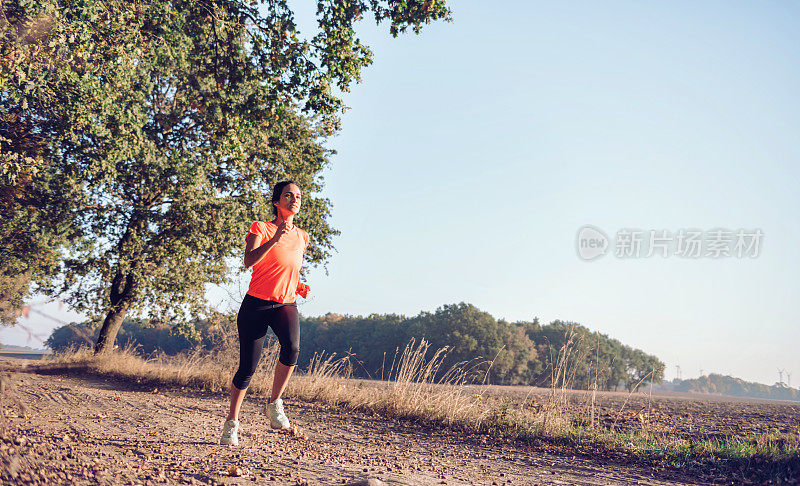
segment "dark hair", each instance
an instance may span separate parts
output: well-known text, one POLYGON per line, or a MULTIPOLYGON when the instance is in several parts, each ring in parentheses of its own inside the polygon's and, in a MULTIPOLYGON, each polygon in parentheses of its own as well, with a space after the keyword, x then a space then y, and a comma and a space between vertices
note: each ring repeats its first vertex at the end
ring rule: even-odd
MULTIPOLYGON (((279 201, 284 188, 290 184, 293 184, 300 188, 298 184, 292 180, 286 180, 277 183, 274 187, 271 201, 274 203, 279 201)), ((276 205, 272 204, 273 215, 277 217, 278 215, 276 205)))

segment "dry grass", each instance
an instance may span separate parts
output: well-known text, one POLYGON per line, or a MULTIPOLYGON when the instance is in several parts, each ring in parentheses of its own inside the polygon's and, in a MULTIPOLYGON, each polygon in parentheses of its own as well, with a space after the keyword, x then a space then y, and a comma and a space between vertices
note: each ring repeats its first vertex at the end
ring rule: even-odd
MULTIPOLYGON (((117 348, 112 352, 96 355, 92 347, 87 346, 58 353, 44 359, 34 367, 45 370, 72 369, 78 368, 102 374, 135 379, 141 381, 183 386, 212 391, 221 391, 229 389, 232 377, 238 365, 238 343, 235 336, 229 331, 221 330, 213 351, 198 348, 176 355, 168 355, 161 353, 146 357, 138 353, 135 347, 117 348)), ((268 393, 271 387, 271 372, 277 362, 279 349, 276 343, 264 348, 258 368, 249 388, 250 392, 258 394, 268 393)))
MULTIPOLYGON (((291 398, 320 401, 352 409, 377 411, 395 417, 464 426, 471 430, 480 431, 523 421, 525 406, 511 407, 503 400, 487 397, 480 390, 489 387, 483 384, 475 394, 475 387, 466 385, 479 381, 491 364, 484 361, 459 363, 445 370, 442 365, 447 355, 447 349, 431 350, 429 342, 412 340, 402 351, 397 352, 383 381, 353 380, 352 375, 354 359, 350 356, 338 357, 334 354, 316 353, 307 369, 299 371, 291 379, 285 395, 291 398)), ((140 381, 177 385, 212 391, 227 391, 238 363, 238 344, 231 335, 223 335, 213 352, 199 350, 172 356, 160 354, 146 358, 137 354, 134 348, 118 349, 103 355, 97 355, 88 347, 55 354, 34 367, 51 371, 78 369, 140 381)), ((266 347, 248 390, 248 395, 265 397, 270 391, 273 370, 278 357, 278 343, 266 347)), ((547 415, 552 416, 555 411, 549 410, 547 415)))
MULTIPOLYGON (((568 392, 574 382, 574 372, 570 364, 586 356, 583 343, 571 329, 557 355, 551 358, 552 387, 544 405, 535 405, 527 400, 512 402, 509 398, 487 393, 492 386, 484 384, 476 387, 473 383, 484 383, 492 363, 485 361, 462 362, 443 369, 447 348, 432 350, 425 340, 409 342, 402 351, 397 350, 388 369, 382 372, 383 381, 352 379, 355 357, 323 353, 315 354, 306 370, 298 371, 291 379, 285 394, 288 398, 319 401, 355 410, 368 410, 394 417, 458 426, 475 433, 509 436, 564 438, 581 436, 584 432, 572 425, 583 421, 574 419, 567 402, 568 392)), ((214 351, 195 350, 175 356, 159 355, 143 358, 132 348, 117 350, 110 354, 95 356, 91 348, 84 348, 54 355, 38 366, 45 369, 79 368, 98 373, 149 382, 178 385, 213 391, 227 391, 238 363, 238 339, 228 326, 221 326, 214 351)), ((263 399, 270 391, 272 376, 279 350, 277 341, 266 347, 248 390, 250 398, 263 399)))
MULTIPOLYGON (((375 381, 352 379, 353 357, 322 353, 314 356, 308 368, 293 375, 286 393, 289 398, 319 401, 356 410, 369 410, 397 418, 404 418, 459 427, 471 433, 552 440, 579 445, 588 445, 597 450, 622 450, 636 454, 645 459, 693 467, 707 458, 718 466, 720 457, 727 457, 731 464, 749 463, 753 457, 767 458, 770 464, 782 464, 800 458, 800 444, 781 442, 778 449, 774 440, 740 440, 735 438, 722 442, 703 440, 691 441, 649 432, 644 421, 641 431, 616 431, 595 427, 593 393, 591 405, 587 400, 586 417, 575 417, 567 405, 567 395, 574 382, 574 371, 571 364, 586 357, 586 345, 568 331, 564 346, 551 361, 552 381, 550 394, 544 405, 534 406, 526 401, 512 403, 508 397, 487 396, 489 385, 474 386, 491 366, 490 362, 459 363, 447 369, 441 369, 448 349, 432 351, 426 341, 411 341, 402 352, 396 353, 385 380, 375 381)), ((54 355, 35 367, 52 371, 74 368, 103 374, 214 391, 227 391, 238 363, 238 343, 231 333, 222 333, 214 352, 198 350, 175 356, 158 355, 145 359, 130 348, 95 357, 90 347, 54 355)), ((265 349, 258 369, 251 382, 248 396, 263 399, 270 391, 273 370, 278 356, 278 344, 274 343, 265 349)), ((587 386, 588 390, 597 391, 596 373, 594 382, 587 386)))

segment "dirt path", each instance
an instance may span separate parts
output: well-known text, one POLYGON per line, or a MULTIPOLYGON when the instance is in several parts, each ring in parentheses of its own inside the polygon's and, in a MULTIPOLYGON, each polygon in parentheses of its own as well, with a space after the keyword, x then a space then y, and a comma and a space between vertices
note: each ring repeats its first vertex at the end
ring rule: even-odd
POLYGON ((287 413, 304 432, 306 440, 270 430, 258 397, 245 399, 239 448, 219 446, 217 442, 227 405, 225 395, 179 389, 159 390, 104 378, 61 375, 41 375, 25 372, 18 360, 0 359, 0 369, 9 375, 7 390, 3 395, 0 431, 0 480, 4 484, 159 484, 345 484, 374 477, 392 485, 617 484, 703 484, 676 472, 625 464, 625 459, 576 457, 570 454, 511 443, 482 442, 479 437, 462 437, 451 431, 360 413, 348 413, 323 404, 287 401, 287 413), (234 478, 227 473, 229 466, 239 466, 245 475, 234 478), (17 411, 20 404, 27 409, 24 417, 17 411))

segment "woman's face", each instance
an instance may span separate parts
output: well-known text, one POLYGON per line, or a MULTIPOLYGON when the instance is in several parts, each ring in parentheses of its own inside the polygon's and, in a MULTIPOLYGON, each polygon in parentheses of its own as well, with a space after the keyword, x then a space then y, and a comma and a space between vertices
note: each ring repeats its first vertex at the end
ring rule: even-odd
POLYGON ((299 212, 301 205, 301 195, 300 188, 294 184, 288 184, 283 189, 278 201, 273 203, 277 206, 280 215, 288 216, 290 214, 296 214, 299 212))

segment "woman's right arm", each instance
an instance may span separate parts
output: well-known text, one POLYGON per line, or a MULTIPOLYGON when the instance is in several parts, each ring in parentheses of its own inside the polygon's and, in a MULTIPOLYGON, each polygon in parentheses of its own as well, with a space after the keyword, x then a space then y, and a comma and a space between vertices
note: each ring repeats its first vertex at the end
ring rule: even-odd
POLYGON ((247 238, 244 259, 245 269, 248 269, 259 262, 270 250, 278 241, 283 234, 287 232, 285 222, 280 224, 272 238, 261 244, 262 236, 254 233, 250 233, 247 238))

